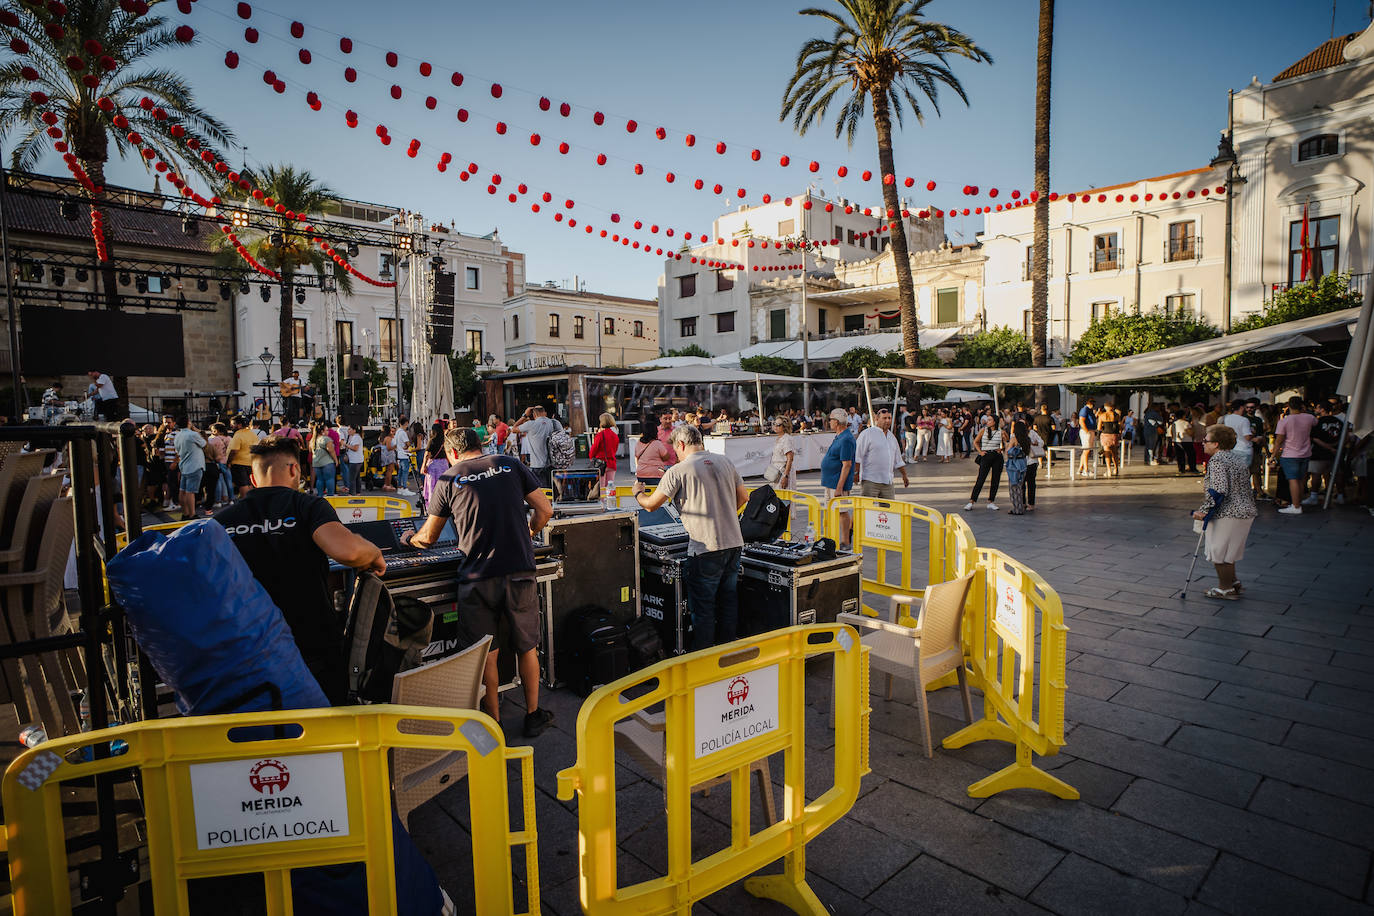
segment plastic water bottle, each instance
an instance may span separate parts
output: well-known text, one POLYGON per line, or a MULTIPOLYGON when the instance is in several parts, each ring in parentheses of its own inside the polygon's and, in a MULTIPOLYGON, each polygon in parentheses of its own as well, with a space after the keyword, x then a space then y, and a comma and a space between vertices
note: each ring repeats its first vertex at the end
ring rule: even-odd
POLYGON ((20 743, 29 748, 33 748, 47 740, 47 736, 43 727, 38 724, 30 724, 22 727, 19 736, 20 743))
POLYGON ((90 700, 88 694, 83 694, 79 706, 79 711, 80 731, 87 732, 91 730, 90 700))
POLYGON ((809 524, 804 534, 804 543, 809 545, 815 541, 815 528, 814 524, 809 524))

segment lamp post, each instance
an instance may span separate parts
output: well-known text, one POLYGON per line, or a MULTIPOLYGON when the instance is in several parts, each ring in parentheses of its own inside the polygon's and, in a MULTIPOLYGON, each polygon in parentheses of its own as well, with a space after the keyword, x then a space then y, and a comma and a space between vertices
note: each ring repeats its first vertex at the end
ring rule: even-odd
MULTIPOLYGON (((802 346, 803 392, 803 412, 810 412, 809 327, 807 284, 807 254, 813 243, 805 229, 802 233, 781 240, 801 249, 802 257, 801 290, 801 316, 799 334, 802 346)), ((818 253, 814 257, 814 264, 819 270, 827 266, 825 258, 818 253)), ((762 415, 762 405, 758 406, 762 415)))
MULTIPOLYGON (((1210 163, 1211 167, 1226 167, 1225 229, 1223 271, 1222 328, 1223 335, 1231 332, 1232 307, 1233 241, 1233 222, 1234 196, 1236 188, 1246 183, 1246 179, 1239 174, 1238 161, 1233 145, 1234 125, 1234 91, 1228 92, 1228 130, 1222 133, 1216 154, 1210 163)), ((1221 399, 1224 404, 1228 401, 1228 379, 1223 369, 1221 384, 1221 399)))
POLYGON ((276 358, 265 345, 263 351, 258 357, 264 368, 265 398, 269 415, 271 414, 271 392, 270 364, 276 358))

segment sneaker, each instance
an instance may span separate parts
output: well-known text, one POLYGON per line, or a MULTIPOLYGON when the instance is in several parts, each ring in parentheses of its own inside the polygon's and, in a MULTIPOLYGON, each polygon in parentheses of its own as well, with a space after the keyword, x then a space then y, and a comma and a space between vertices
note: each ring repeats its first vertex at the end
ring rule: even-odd
POLYGON ((1321 501, 1321 497, 1315 492, 1310 494, 1302 500, 1302 505, 1307 506, 1313 506, 1318 505, 1321 501))
POLYGON ((966 503, 963 510, 967 511, 971 510, 975 508, 975 504, 971 501, 966 503))
POLYGON ((1211 587, 1204 593, 1207 598, 1223 600, 1236 600, 1241 596, 1236 588, 1223 589, 1219 587, 1211 587))
POLYGON ((1289 506, 1278 510, 1278 514, 1295 515, 1300 515, 1304 513, 1301 508, 1297 506, 1293 506, 1289 506))
POLYGON ((524 716, 523 735, 527 738, 534 738, 541 734, 553 721, 555 717, 553 712, 545 708, 539 708, 524 716))
POLYGON ((416 493, 408 488, 401 488, 396 491, 398 495, 409 497, 416 495, 416 493))
POLYGON ((990 502, 986 505, 986 509, 995 511, 998 510, 998 506, 994 502, 990 502))

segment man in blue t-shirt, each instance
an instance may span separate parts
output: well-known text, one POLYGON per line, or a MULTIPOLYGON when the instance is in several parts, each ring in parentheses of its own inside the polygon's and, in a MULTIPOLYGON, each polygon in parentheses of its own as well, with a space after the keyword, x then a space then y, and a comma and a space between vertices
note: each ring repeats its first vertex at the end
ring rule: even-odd
MULTIPOLYGON (((856 440, 848 425, 848 413, 842 408, 835 408, 829 414, 829 427, 836 435, 821 461, 821 479, 827 506, 832 498, 847 496, 853 480, 853 468, 856 451, 856 440)), ((848 548, 851 540, 852 514, 843 511, 839 517, 843 534, 841 546, 848 548)))

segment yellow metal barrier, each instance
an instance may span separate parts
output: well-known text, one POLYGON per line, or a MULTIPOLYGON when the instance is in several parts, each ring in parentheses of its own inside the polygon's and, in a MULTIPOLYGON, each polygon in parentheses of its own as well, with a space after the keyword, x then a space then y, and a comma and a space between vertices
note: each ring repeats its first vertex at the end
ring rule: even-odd
POLYGON ((580 709, 577 725, 577 763, 558 774, 558 797, 565 801, 578 794, 581 906, 588 915, 663 913, 690 914, 693 903, 783 857, 783 873, 750 878, 744 886, 754 896, 777 900, 798 913, 823 914, 828 912, 805 882, 805 844, 848 812, 857 797, 861 777, 868 772, 868 658, 853 629, 842 624, 788 628, 656 664, 594 692, 580 709), (617 883, 615 724, 661 702, 665 710, 666 875, 622 888, 617 883), (834 658, 834 786, 806 804, 805 679, 807 658, 827 654, 834 658), (691 787, 725 776, 731 779, 731 838, 729 846, 693 862, 691 787), (751 762, 780 752, 785 755, 785 804, 778 822, 751 833, 749 775, 751 762))
POLYGON ((389 496, 331 496, 325 498, 335 509, 341 521, 347 524, 354 522, 368 520, 379 520, 387 518, 409 518, 415 514, 415 505, 405 498, 389 496))
MULTIPOLYGON (((178 521, 176 522, 148 525, 143 526, 142 532, 155 531, 171 532, 189 523, 187 521, 178 521)), ((124 531, 120 531, 116 533, 116 544, 119 551, 128 545, 128 534, 124 531)))
POLYGON ((945 517, 944 572, 943 581, 949 581, 963 576, 974 570, 978 561, 976 541, 972 531, 965 520, 959 514, 951 514, 945 517))
POLYGON ((501 727, 478 711, 376 705, 358 708, 288 711, 149 721, 49 741, 18 756, 5 773, 2 788, 13 908, 20 915, 71 912, 71 880, 64 841, 61 806, 62 782, 112 770, 140 769, 149 869, 156 913, 187 913, 189 880, 249 873, 262 873, 269 915, 292 912, 291 869, 357 861, 367 867, 367 909, 374 914, 394 912, 396 900, 387 751, 399 747, 461 751, 467 756, 475 909, 458 904, 459 912, 514 914, 511 872, 512 846, 525 846, 528 913, 539 913, 532 749, 506 747, 501 727), (508 812, 507 762, 519 760, 523 793, 523 830, 512 830, 508 812), (80 748, 117 739, 129 743, 126 753, 81 763, 80 748), (244 726, 282 726, 299 736, 256 741, 242 731, 244 726), (448 734, 417 734, 426 725, 447 728, 448 734))
POLYGON ((1079 791, 1034 765, 1032 754, 1055 755, 1064 744, 1067 631, 1059 597, 1040 575, 997 550, 982 548, 975 551, 982 574, 974 578, 972 602, 976 612, 965 649, 983 694, 983 719, 945 738, 943 746, 954 749, 981 740, 1002 740, 1016 745, 1015 763, 969 787, 970 797, 984 797, 1013 788, 1036 788, 1066 799, 1078 799, 1079 791))
POLYGON ((855 552, 875 556, 873 576, 869 576, 868 562, 864 563, 863 591, 880 596, 901 595, 923 597, 925 585, 945 581, 944 545, 945 541, 944 516, 935 509, 910 502, 850 496, 832 499, 828 508, 828 532, 840 532, 840 513, 849 511, 853 519, 852 545, 855 552), (912 529, 920 521, 927 529, 927 570, 923 581, 916 576, 917 538, 912 529), (889 557, 895 551, 899 563, 897 581, 892 581, 889 575, 889 557))

